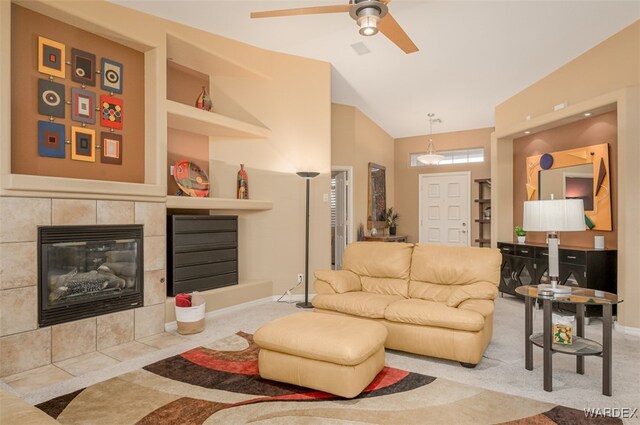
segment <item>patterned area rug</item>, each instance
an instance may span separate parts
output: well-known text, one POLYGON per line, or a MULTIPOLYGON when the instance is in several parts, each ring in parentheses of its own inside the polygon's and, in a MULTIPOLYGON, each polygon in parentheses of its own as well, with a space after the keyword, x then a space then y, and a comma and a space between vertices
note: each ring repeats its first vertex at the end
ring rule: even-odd
POLYGON ((326 393, 261 379, 258 373, 257 359, 259 350, 250 334, 240 333, 163 360, 140 369, 39 404, 39 408, 63 424, 151 424, 156 425, 195 424, 239 424, 254 423, 287 424, 317 423, 328 424, 492 424, 499 423, 518 424, 622 424, 618 419, 586 419, 582 411, 478 388, 386 366, 361 395, 353 399, 345 399, 326 393))

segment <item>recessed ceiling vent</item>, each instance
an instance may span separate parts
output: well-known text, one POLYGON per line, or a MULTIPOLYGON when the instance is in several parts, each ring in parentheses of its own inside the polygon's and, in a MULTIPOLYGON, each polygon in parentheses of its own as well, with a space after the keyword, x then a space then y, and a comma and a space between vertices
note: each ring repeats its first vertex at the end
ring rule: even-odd
POLYGON ((358 42, 350 45, 356 53, 360 56, 371 53, 371 52, 366 45, 362 42, 358 42))

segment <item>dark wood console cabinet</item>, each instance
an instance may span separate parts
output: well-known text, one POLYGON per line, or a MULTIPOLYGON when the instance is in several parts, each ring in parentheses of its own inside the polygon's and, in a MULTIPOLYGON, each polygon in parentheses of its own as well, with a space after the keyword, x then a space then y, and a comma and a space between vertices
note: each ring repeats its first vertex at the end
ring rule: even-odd
POLYGON ((176 215, 169 215, 167 219, 167 292, 169 296, 174 296, 179 293, 206 290, 238 284, 238 216, 176 215))
MULTIPOLYGON (((561 246, 559 250, 559 274, 560 284, 617 293, 617 251, 610 249, 601 249, 561 246)), ((521 244, 509 242, 497 242, 502 255, 501 277, 499 288, 500 292, 520 297, 514 290, 518 287, 524 285, 537 285, 541 283, 548 283, 548 248, 546 244, 521 244)), ((600 317, 603 309, 599 306, 586 306, 586 317, 600 317)), ((559 307, 564 310, 575 311, 575 305, 559 303, 559 307)))

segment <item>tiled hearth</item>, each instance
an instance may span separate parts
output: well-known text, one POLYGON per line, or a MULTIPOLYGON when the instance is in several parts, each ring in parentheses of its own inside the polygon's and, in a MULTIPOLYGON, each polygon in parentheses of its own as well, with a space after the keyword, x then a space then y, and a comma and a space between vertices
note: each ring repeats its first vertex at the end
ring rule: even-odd
POLYGON ((157 349, 156 344, 167 344, 175 337, 163 334, 165 321, 165 204, 145 202, 33 198, 6 197, 0 199, 0 359, 0 379, 17 389, 31 387, 34 376, 48 376, 52 379, 63 379, 86 371, 96 364, 102 365, 117 362, 157 349), (87 224, 144 224, 144 307, 42 328, 37 326, 37 225, 82 225, 87 224))

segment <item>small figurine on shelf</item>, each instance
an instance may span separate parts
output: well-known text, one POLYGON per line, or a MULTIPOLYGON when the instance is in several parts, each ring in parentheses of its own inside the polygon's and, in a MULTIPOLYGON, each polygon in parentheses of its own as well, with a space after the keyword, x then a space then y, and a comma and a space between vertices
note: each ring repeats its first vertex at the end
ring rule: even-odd
POLYGON ((360 223, 358 227, 357 234, 357 241, 364 241, 364 237, 365 233, 364 231, 364 227, 363 223, 360 223))
POLYGON ((240 169, 237 175, 237 199, 249 199, 248 184, 248 177, 247 173, 244 169, 244 164, 240 164, 240 169))
POLYGON ((206 88, 205 86, 202 86, 202 91, 198 97, 196 101, 195 106, 196 108, 208 111, 211 111, 212 107, 212 103, 211 99, 207 93, 206 88))

